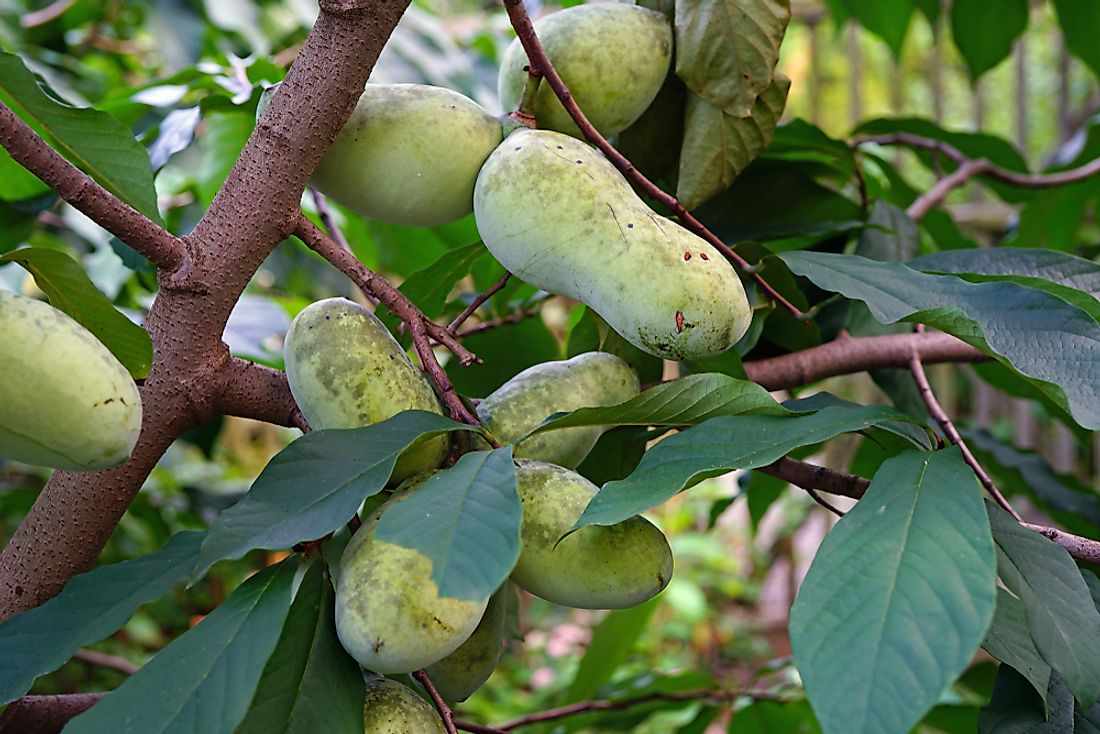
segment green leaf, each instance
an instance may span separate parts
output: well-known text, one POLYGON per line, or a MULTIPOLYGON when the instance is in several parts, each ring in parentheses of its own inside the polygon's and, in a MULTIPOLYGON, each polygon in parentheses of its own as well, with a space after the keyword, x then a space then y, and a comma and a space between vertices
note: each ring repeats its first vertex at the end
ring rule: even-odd
POLYGON ((109 114, 93 109, 80 109, 63 102, 58 94, 31 75, 18 56, 0 51, 0 102, 7 105, 64 156, 113 194, 155 222, 161 222, 157 206, 152 170, 145 149, 134 137, 131 131, 109 114))
POLYGON ((771 141, 777 124, 782 115, 791 81, 778 73, 774 80, 756 99, 747 115, 732 112, 693 94, 688 93, 676 196, 686 208, 693 209, 714 195, 727 189, 733 181, 771 141))
POLYGON ((1077 699, 1089 708, 1100 696, 1100 614, 1093 602, 1088 588, 1077 567, 1065 549, 1037 533, 1022 527, 1004 510, 989 503, 988 509, 997 549, 999 574, 1005 585, 1023 604, 1032 638, 1044 660, 1061 675, 1077 699))
POLYGON ((508 576, 519 556, 521 511, 511 447, 466 453, 452 468, 436 473, 406 498, 389 506, 379 519, 374 539, 417 550, 432 560, 432 578, 438 587, 440 596, 481 601, 488 598, 508 576))
POLYGON ((473 334, 463 339, 464 345, 476 354, 492 355, 491 359, 484 360, 484 364, 476 364, 464 368, 453 359, 447 366, 448 375, 459 392, 464 395, 480 397, 486 396, 522 370, 539 363, 559 359, 561 351, 558 342, 538 315, 525 319, 516 324, 506 325, 480 333, 473 334))
POLYGON ((885 2, 878 0, 840 0, 845 10, 861 24, 866 30, 882 39, 891 50, 895 59, 900 59, 902 49, 909 24, 915 8, 913 0, 892 0, 885 2))
POLYGON ((588 505, 573 529, 591 525, 611 525, 659 505, 682 490, 703 480, 736 469, 752 469, 770 464, 797 447, 819 443, 846 432, 860 431, 885 421, 909 421, 905 415, 884 406, 838 406, 807 415, 786 416, 772 415, 721 416, 707 420, 695 427, 664 439, 647 451, 636 470, 624 480, 607 483, 588 505))
POLYGON ((610 680, 617 669, 625 662, 648 623, 661 598, 656 597, 634 607, 610 612, 594 630, 565 696, 564 703, 571 703, 592 698, 602 686, 610 680))
POLYGON ((160 550, 136 559, 101 567, 73 578, 57 596, 38 607, 18 614, 0 623, 0 658, 5 662, 0 668, 0 703, 6 703, 20 697, 28 691, 36 677, 59 668, 80 647, 102 640, 121 628, 140 605, 162 596, 176 583, 188 577, 204 534, 199 532, 186 531, 175 534, 160 550))
POLYGON ((874 260, 885 261, 905 261, 915 256, 920 251, 920 235, 916 223, 908 216, 904 210, 879 198, 873 204, 866 228, 861 232, 855 254, 874 260))
POLYGON ((359 665, 345 652, 338 639, 334 623, 335 595, 323 562, 317 561, 309 567, 299 587, 276 646, 265 666, 250 707, 242 723, 234 730, 235 734, 311 734, 322 731, 328 734, 362 734, 365 685, 359 665))
POLYGON ((1087 65, 1096 76, 1100 78, 1100 46, 1096 42, 1096 29, 1100 27, 1100 6, 1093 0, 1054 0, 1054 5, 1067 48, 1087 65))
POLYGON ((968 666, 993 616, 995 603, 996 558, 978 482, 957 448, 931 453, 907 452, 887 460, 876 473, 863 499, 837 523, 820 547, 790 612, 790 633, 795 662, 814 710, 826 734, 906 734, 936 703, 951 683, 968 666))
POLYGON ((568 413, 552 416, 519 440, 521 441, 535 434, 567 427, 611 425, 622 426, 679 426, 694 425, 719 415, 759 414, 788 415, 791 411, 777 403, 765 389, 753 382, 714 373, 691 375, 653 387, 626 401, 614 406, 581 408, 568 413))
POLYGON ((108 731, 120 734, 190 734, 194 732, 230 734, 246 714, 265 665, 279 638, 272 632, 282 626, 290 605, 297 560, 291 557, 252 576, 196 626, 172 642, 120 686, 66 726, 65 734, 100 734, 108 731))
POLYGON ((417 440, 458 430, 476 430, 471 427, 426 411, 405 411, 385 421, 365 428, 318 430, 300 437, 276 455, 261 472, 244 498, 220 514, 212 524, 195 567, 194 578, 199 579, 218 560, 239 558, 253 548, 286 549, 299 542, 317 539, 337 529, 355 514, 363 500, 381 491, 389 479, 394 465, 402 451, 417 440))
POLYGON ((1051 668, 1043 659, 1035 644, 1028 627, 1026 611, 1022 602, 1004 589, 998 588, 995 614, 982 646, 990 655, 1020 672, 1032 685, 1045 702, 1051 675, 1051 668))
MULTIPOLYGON (((409 276, 398 289, 430 318, 436 318, 443 313, 447 298, 457 282, 468 275, 473 264, 488 252, 480 241, 466 246, 444 252, 435 262, 409 276)), ((399 321, 395 316, 387 315, 383 320, 392 329, 399 321)))
POLYGON ((1100 428, 1100 326, 1088 314, 1043 291, 1007 282, 969 283, 955 277, 923 274, 899 263, 877 263, 861 257, 812 252, 798 252, 779 255, 790 268, 823 289, 865 302, 877 320, 887 324, 899 321, 923 322, 964 340, 1028 377, 1057 403, 1067 406, 1076 421, 1085 428, 1100 428))
POLYGON ((151 340, 147 332, 116 310, 112 303, 98 290, 78 263, 63 251, 41 248, 20 248, 0 257, 0 263, 15 262, 32 274, 38 287, 47 295, 51 304, 74 319, 99 339, 126 368, 135 379, 142 379, 148 375, 153 356, 151 340))
MULTIPOLYGON (((57 196, 51 191, 44 194, 19 200, 4 200, 0 196, 0 254, 7 252, 24 243, 36 227, 40 213, 52 207, 57 200, 57 196)), ((0 171, 0 181, 4 175, 0 171)))
POLYGON ((1049 688, 1045 694, 1046 705, 1030 686, 1026 678, 1009 666, 1001 665, 998 670, 992 699, 982 711, 978 723, 978 734, 1095 734, 1100 731, 1100 703, 1086 713, 1080 710, 1066 684, 1056 673, 1052 674, 1049 688))
POLYGON ((996 20, 992 22, 988 14, 989 6, 986 0, 952 0, 950 11, 951 28, 955 44, 969 68, 971 79, 976 80, 1010 55, 1015 40, 1026 30, 1028 22, 1028 0, 1003 0, 997 4, 996 20))
POLYGON ((731 734, 814 734, 822 731, 807 701, 782 702, 762 700, 758 700, 737 711, 731 717, 727 731, 731 734))

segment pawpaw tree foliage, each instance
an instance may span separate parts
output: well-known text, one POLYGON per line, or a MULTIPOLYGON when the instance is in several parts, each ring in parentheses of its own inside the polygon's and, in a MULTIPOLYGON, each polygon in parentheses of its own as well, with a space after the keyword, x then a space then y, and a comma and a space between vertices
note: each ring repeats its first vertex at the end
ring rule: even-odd
MULTIPOLYGON (((576 730, 750 731, 905 732, 1093 731, 1100 727, 1100 499, 1002 436, 968 428, 942 409, 924 364, 973 364, 978 380, 1028 401, 1085 443, 1100 426, 1100 272, 1087 234, 1100 194, 1100 127, 1087 120, 1069 157, 1034 171, 1011 143, 985 132, 950 131, 922 118, 867 120, 840 140, 783 111, 791 83, 776 67, 792 10, 787 0, 638 0, 668 18, 675 44, 662 91, 640 119, 612 139, 588 138, 608 155, 625 154, 630 183, 649 206, 715 244, 738 269, 753 311, 748 333, 717 357, 666 362, 631 345, 591 309, 509 276, 484 245, 473 216, 428 229, 371 220, 306 189, 314 167, 349 115, 366 81, 431 83, 464 93, 495 113, 497 67, 515 26, 533 44, 520 0, 488 8, 389 0, 175 3, 14 1, 0 8, 0 287, 40 296, 90 329, 140 384, 143 432, 128 462, 109 470, 47 473, 8 462, 0 481, 5 546, 0 561, 0 731, 363 731, 364 674, 336 639, 333 581, 344 544, 385 492, 398 456, 418 439, 451 436, 450 464, 378 526, 379 537, 427 555, 441 596, 486 600, 513 572, 521 513, 511 446, 485 450, 474 405, 526 367, 598 350, 618 355, 636 370, 644 389, 626 402, 547 415, 533 436, 579 426, 611 426, 577 470, 600 487, 570 531, 622 522, 737 470, 742 491, 712 500, 711 515, 744 501, 758 521, 787 481, 835 511, 826 494, 856 499, 823 540, 789 613, 791 657, 749 681, 731 681, 704 666, 616 675, 662 597, 603 618, 566 691, 506 725, 491 714, 514 705, 436 706, 446 729, 490 732, 540 726, 576 730), (431 379, 449 415, 407 411, 370 427, 309 431, 286 383, 280 341, 294 315, 319 298, 352 294, 353 283, 431 379), (163 611, 175 639, 149 638, 158 653, 100 690, 29 696, 33 684, 125 626, 129 635, 163 611), (1058 227, 1060 236, 978 249, 942 205, 970 181, 1018 210, 1025 233, 1058 227), (209 493, 183 456, 216 453, 224 415, 286 428, 251 461, 237 457, 209 493), (822 379, 868 372, 882 389, 881 400, 852 401, 819 389, 822 379), (279 81, 283 89, 262 125, 254 121, 261 92, 279 81), (860 448, 825 466, 820 449, 854 437, 860 448), (442 27, 467 22, 461 46, 442 27)), ((910 23, 948 13, 954 43, 974 79, 1004 60, 1034 14, 1052 9, 1021 1, 1007 3, 829 0, 832 18, 857 22, 899 54, 910 23)), ((1093 0, 1051 0, 1069 52, 1100 76, 1100 12, 1093 0)), ((508 600, 503 628, 518 638, 525 605, 508 600)), ((532 78, 552 86, 554 70, 531 53, 532 78)), ((430 699, 430 675, 398 677, 430 699)), ((631 270, 632 263, 603 263, 593 242, 593 267, 631 270)))

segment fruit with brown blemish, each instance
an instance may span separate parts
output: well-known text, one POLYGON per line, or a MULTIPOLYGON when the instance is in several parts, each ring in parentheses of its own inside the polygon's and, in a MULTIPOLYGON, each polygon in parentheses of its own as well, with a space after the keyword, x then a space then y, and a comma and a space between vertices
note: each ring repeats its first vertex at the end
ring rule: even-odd
POLYGON ((512 580, 526 590, 549 601, 572 607, 596 609, 615 609, 632 607, 653 597, 665 587, 671 578, 673 569, 672 554, 664 534, 640 515, 610 526, 586 526, 563 538, 571 529, 599 489, 582 476, 568 469, 544 462, 518 460, 517 482, 523 510, 520 557, 511 575, 512 580))
MULTIPOLYGON (((284 348, 285 369, 292 394, 308 423, 313 429, 365 427, 382 421, 405 410, 423 410, 442 414, 442 408, 432 388, 382 322, 362 306, 341 297, 315 302, 298 313, 287 333, 284 348)), ((392 479, 398 481, 422 471, 438 468, 450 446, 447 436, 437 436, 414 443, 401 454, 393 470, 392 479)))
POLYGON ((125 367, 92 333, 61 311, 44 302, 0 290, 0 404, 0 457, 26 463, 74 471, 97 470, 120 464, 128 458, 138 438, 141 426, 142 406, 137 386, 125 367))
POLYGON ((367 680, 364 702, 364 734, 444 734, 444 725, 434 707, 410 689, 400 683, 378 676, 372 676, 367 680))
POLYGON ((366 520, 345 548, 336 581, 336 624, 338 636, 345 650, 365 668, 380 674, 408 673, 433 664, 451 654, 471 636, 484 614, 488 600, 474 601, 440 596, 438 586, 432 579, 432 561, 419 551, 375 539, 374 534, 379 517, 394 503, 401 501, 413 488, 405 487, 366 520))
POLYGON ((507 594, 515 594, 506 582, 490 599, 488 606, 474 633, 455 651, 436 663, 427 667, 426 671, 441 696, 448 702, 462 702, 487 681, 498 663, 502 651, 507 594))
MULTIPOLYGON (((614 135, 627 128, 645 112, 662 87, 670 64, 673 40, 671 26, 664 14, 641 7, 619 4, 578 5, 543 17, 533 26, 552 64, 591 123, 605 136, 614 135)), ((530 62, 517 38, 502 56, 498 87, 502 107, 507 113, 518 107, 528 75, 526 68, 530 62)), ((538 127, 581 137, 580 131, 547 83, 543 80, 535 97, 533 111, 538 127)))
POLYGON ((751 309, 739 277, 730 264, 710 244, 675 223, 654 213, 635 193, 626 180, 600 152, 571 137, 550 131, 524 129, 514 132, 487 160, 479 175, 474 196, 475 219, 484 243, 502 265, 527 283, 547 291, 579 300, 593 309, 626 340, 650 354, 676 360, 707 358, 728 350, 746 332, 751 321, 751 309), (684 259, 684 252, 700 252, 700 258, 684 259), (677 311, 685 321, 678 326, 677 311))
MULTIPOLYGON (((314 187, 335 200, 374 219, 408 226, 435 226, 457 220, 472 211, 472 191, 480 166, 502 139, 502 123, 466 96, 444 88, 417 84, 367 84, 350 117, 316 167, 311 182, 314 187)), ((258 120, 275 94, 274 86, 265 92, 257 111, 258 120)))
MULTIPOLYGON (((638 394, 641 388, 636 373, 623 359, 609 353, 590 352, 565 360, 541 363, 520 372, 478 404, 478 415, 497 440, 504 444, 513 443, 554 413, 592 407, 616 405, 638 394)), ((537 459, 570 468, 579 466, 608 426, 584 426, 547 431, 524 440, 515 448, 515 457, 537 459)))

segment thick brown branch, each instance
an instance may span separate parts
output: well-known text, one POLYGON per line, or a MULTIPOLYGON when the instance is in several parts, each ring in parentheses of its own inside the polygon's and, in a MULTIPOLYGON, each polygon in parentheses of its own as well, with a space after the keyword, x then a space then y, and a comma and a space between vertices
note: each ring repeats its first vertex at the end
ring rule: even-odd
POLYGON ((105 694, 101 693, 82 693, 78 694, 35 696, 27 696, 10 704, 0 717, 0 734, 58 734, 71 719, 90 708, 105 694))
POLYGON ((1026 528, 1036 532, 1066 549, 1073 558, 1100 566, 1100 542, 1072 534, 1055 528, 1038 525, 1024 522, 1020 524, 1026 528))
POLYGON ((917 199, 909 208, 907 212, 912 219, 919 220, 932 208, 942 202, 949 192, 974 177, 981 176, 1024 188, 1040 188, 1057 187, 1084 180, 1100 173, 1100 159, 1096 159, 1078 168, 1046 174, 1036 174, 1022 173, 1001 167, 984 158, 972 159, 946 142, 907 133, 897 133, 888 135, 862 137, 855 140, 854 145, 873 143, 885 145, 897 144, 930 151, 950 159, 959 166, 954 172, 943 178, 930 190, 917 199))
POLYGON ((183 242, 115 196, 69 162, 52 148, 4 104, 0 102, 0 145, 7 150, 11 157, 49 186, 68 203, 151 261, 164 271, 173 271, 182 264, 185 254, 183 242))
POLYGON ((503 0, 513 28, 522 45, 535 75, 541 75, 589 142, 596 146, 616 168, 649 196, 669 209, 690 229, 722 253, 730 262, 753 278, 765 293, 800 320, 809 317, 766 282, 753 266, 708 229, 683 206, 677 198, 667 193, 647 178, 594 127, 577 104, 564 82, 551 63, 538 37, 522 0, 503 0))
POLYGON ((217 399, 220 410, 226 415, 249 418, 282 426, 297 427, 300 413, 283 372, 258 364, 235 358, 227 362, 222 374, 223 385, 217 399))
POLYGON ((869 337, 843 337, 819 346, 782 356, 746 362, 744 367, 748 377, 769 390, 786 389, 808 384, 827 377, 881 368, 908 368, 910 359, 915 351, 924 363, 963 362, 980 362, 988 358, 978 350, 950 335, 938 332, 927 332, 919 334, 908 333, 869 337))

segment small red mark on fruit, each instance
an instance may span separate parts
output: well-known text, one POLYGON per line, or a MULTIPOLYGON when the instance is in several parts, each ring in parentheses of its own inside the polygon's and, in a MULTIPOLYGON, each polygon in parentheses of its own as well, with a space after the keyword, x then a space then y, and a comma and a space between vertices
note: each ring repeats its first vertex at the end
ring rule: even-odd
POLYGON ((689 261, 691 258, 691 253, 687 252, 685 252, 683 256, 684 261, 689 261))
POLYGON ((678 310, 675 315, 676 327, 677 333, 682 332, 684 327, 684 316, 682 312, 678 310))
POLYGON ((704 260, 709 260, 709 256, 708 255, 704 253, 700 253, 700 257, 704 260))

